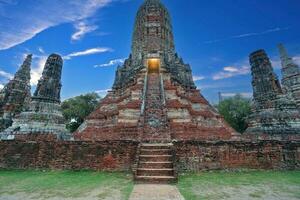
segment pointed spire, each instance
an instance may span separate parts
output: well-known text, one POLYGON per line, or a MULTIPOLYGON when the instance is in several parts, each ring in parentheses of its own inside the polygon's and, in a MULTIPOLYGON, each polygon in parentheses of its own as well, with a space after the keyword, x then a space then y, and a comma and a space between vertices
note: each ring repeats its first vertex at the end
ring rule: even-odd
POLYGON ((9 81, 1 92, 2 100, 1 98, 0 112, 2 121, 0 123, 0 129, 4 129, 8 127, 11 123, 11 119, 17 114, 21 112, 27 106, 29 102, 31 97, 30 88, 30 70, 32 58, 32 54, 28 55, 18 71, 16 73, 13 79, 9 81))
POLYGON ((14 79, 17 79, 26 81, 30 81, 30 74, 32 59, 32 54, 28 54, 30 55, 27 55, 23 63, 20 68, 16 73, 14 79))
POLYGON ((17 89, 17 90, 22 88, 16 88, 18 87, 22 87, 24 90, 27 85, 29 88, 29 92, 30 90, 30 80, 31 76, 30 75, 32 58, 32 54, 28 54, 30 55, 27 55, 23 63, 17 72, 15 73, 14 78, 7 83, 2 92, 6 92, 7 93, 6 96, 9 96, 12 92, 13 94, 13 90, 17 89), (22 84, 13 84, 13 82, 22 82, 22 84))
POLYGON ((261 49, 250 54, 250 62, 252 74, 252 80, 253 92, 254 100, 262 105, 267 104, 268 104, 269 100, 272 100, 282 93, 282 91, 280 83, 278 79, 278 78, 274 72, 272 65, 269 58, 267 54, 264 50, 261 49))
POLYGON ((293 62, 292 58, 289 57, 287 52, 283 44, 279 44, 278 47, 280 54, 280 56, 283 69, 284 68, 288 67, 291 64, 293 64, 293 62))
POLYGON ((63 62, 63 60, 61 56, 57 54, 51 54, 48 58, 45 64, 41 79, 39 81, 33 98, 42 99, 47 101, 56 102, 60 102, 60 94, 62 85, 61 84, 61 77, 63 62))
POLYGON ((282 44, 279 44, 278 46, 280 54, 282 65, 282 70, 281 68, 282 74, 282 83, 285 93, 289 94, 293 94, 292 95, 296 102, 299 108, 300 106, 300 69, 298 65, 294 62, 292 58, 288 56, 288 54, 286 50, 282 44))

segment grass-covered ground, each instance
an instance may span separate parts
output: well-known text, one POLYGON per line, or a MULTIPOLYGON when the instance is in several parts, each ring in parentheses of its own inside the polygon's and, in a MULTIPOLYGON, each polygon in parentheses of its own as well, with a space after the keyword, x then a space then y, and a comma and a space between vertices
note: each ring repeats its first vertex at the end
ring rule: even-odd
MULTIPOLYGON (((112 173, 84 171, 77 172, 71 171, 38 171, 30 170, 24 171, 14 170, 10 171, 0 170, 0 200, 31 200, 29 199, 41 200, 127 200, 133 188, 132 176, 121 173, 112 173)), ((179 177, 178 188, 186 200, 219 200, 223 199, 234 200, 291 200, 300 200, 300 171, 289 171, 285 172, 271 171, 244 171, 242 172, 209 172, 184 174, 179 177)))
POLYGON ((87 200, 97 199, 116 200, 127 200, 133 188, 132 176, 120 173, 92 172, 88 171, 75 172, 67 171, 18 171, 14 170, 10 171, 0 171, 0 200, 19 200, 36 199, 40 200, 45 199, 58 200, 63 199, 72 200, 70 199, 87 200))
POLYGON ((284 172, 274 171, 245 171, 243 172, 208 172, 193 174, 188 174, 180 176, 178 186, 180 191, 186 200, 219 200, 223 199, 234 200, 245 200, 249 199, 257 200, 261 199, 266 200, 300 200, 300 171, 288 171, 284 172))

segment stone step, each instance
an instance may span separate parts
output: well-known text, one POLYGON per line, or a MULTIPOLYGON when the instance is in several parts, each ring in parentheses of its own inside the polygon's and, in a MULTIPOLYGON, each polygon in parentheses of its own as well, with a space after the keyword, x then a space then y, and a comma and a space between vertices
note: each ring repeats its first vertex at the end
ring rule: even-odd
POLYGON ((135 179, 136 182, 139 183, 150 183, 163 184, 174 183, 178 180, 173 176, 136 176, 135 179))
POLYGON ((157 162, 172 161, 172 155, 140 155, 140 161, 143 162, 157 162))
POLYGON ((160 169, 142 168, 138 168, 137 171, 137 175, 140 176, 174 176, 174 169, 170 168, 160 169))
POLYGON ((151 146, 141 146, 141 150, 148 151, 170 151, 171 150, 170 146, 154 146, 154 148, 151 146), (157 147, 162 147, 160 148, 155 148, 157 147))
POLYGON ((173 146, 173 144, 171 143, 167 143, 167 142, 165 143, 142 143, 141 146, 144 150, 145 148, 149 149, 150 147, 150 149, 169 148, 173 146))
POLYGON ((170 155, 171 153, 171 149, 141 149, 140 152, 140 154, 145 155, 170 155))
POLYGON ((173 168, 173 163, 169 161, 165 161, 167 162, 139 162, 139 167, 142 168, 150 168, 154 169, 169 168, 173 168))
POLYGON ((171 149, 171 146, 141 146, 141 149, 147 149, 151 150, 158 149, 156 150, 167 149, 171 149))

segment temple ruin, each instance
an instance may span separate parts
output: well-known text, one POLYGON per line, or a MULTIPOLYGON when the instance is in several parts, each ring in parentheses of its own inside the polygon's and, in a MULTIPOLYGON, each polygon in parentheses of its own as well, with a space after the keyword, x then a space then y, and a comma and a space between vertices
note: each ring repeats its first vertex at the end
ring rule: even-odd
POLYGON ((42 75, 38 83, 36 90, 33 95, 27 109, 19 114, 15 119, 14 117, 12 126, 7 129, 1 133, 1 138, 13 138, 17 135, 40 134, 52 134, 56 135, 59 139, 70 139, 71 137, 70 133, 66 130, 66 126, 61 110, 60 104, 61 80, 61 76, 63 61, 61 57, 57 54, 53 54, 48 57, 42 75))
POLYGON ((30 83, 30 72, 31 68, 32 55, 28 55, 18 71, 16 73, 13 79, 8 82, 0 92, 0 132, 11 126, 13 118, 17 115, 21 113, 28 105, 30 101, 31 95, 30 88, 31 90, 30 83))
POLYGON ((277 76, 274 72, 270 60, 264 50, 259 50, 250 54, 250 62, 252 74, 253 98, 252 115, 248 118, 249 126, 245 133, 260 134, 300 134, 300 112, 296 102, 298 91, 296 85, 297 87, 297 72, 299 77, 299 67, 297 71, 297 66, 293 65, 287 57, 283 48, 283 46, 280 46, 283 66, 283 81, 284 91, 282 88, 277 76))
MULTIPOLYGON (((249 118, 249 127, 245 135, 238 133, 228 125, 213 106, 203 97, 193 81, 191 68, 176 52, 170 14, 160 0, 145 0, 137 12, 133 33, 131 53, 123 65, 118 67, 112 89, 100 103, 97 109, 90 114, 74 134, 70 135, 66 130, 60 106, 61 74, 63 62, 59 55, 53 54, 47 60, 42 76, 27 109, 13 118, 13 125, 0 134, 0 168, 41 168, 77 170, 113 170, 132 171, 135 181, 146 183, 167 183, 176 181, 178 172, 231 169, 300 169, 300 154, 299 77, 299 68, 288 56, 284 48, 280 46, 283 76, 282 85, 274 72, 270 60, 263 49, 250 54, 250 61, 253 78, 253 113, 249 118)), ((22 91, 28 91, 24 87, 22 91)))
POLYGON ((79 140, 111 140, 116 139, 148 141, 167 142, 174 140, 197 139, 209 140, 220 139, 229 139, 236 134, 234 130, 228 126, 219 114, 197 90, 192 77, 191 67, 183 61, 176 52, 175 47, 170 16, 164 5, 158 0, 146 0, 138 11, 135 22, 132 45, 132 51, 129 57, 125 62, 123 66, 118 67, 114 83, 113 88, 109 93, 101 102, 99 108, 90 115, 79 129, 75 137, 79 140))
POLYGON ((285 94, 291 96, 295 101, 299 109, 300 109, 300 69, 298 65, 294 62, 292 58, 289 57, 287 52, 282 43, 278 47, 279 49, 282 66, 282 83, 283 89, 285 94))

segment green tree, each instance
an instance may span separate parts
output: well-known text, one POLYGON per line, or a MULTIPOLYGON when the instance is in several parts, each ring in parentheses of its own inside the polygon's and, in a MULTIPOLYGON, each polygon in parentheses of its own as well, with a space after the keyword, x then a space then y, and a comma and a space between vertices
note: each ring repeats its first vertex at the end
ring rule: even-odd
POLYGON ((251 111, 251 100, 249 99, 244 98, 240 95, 236 95, 236 96, 221 101, 217 107, 220 113, 224 118, 228 124, 232 126, 235 130, 241 133, 243 133, 247 128, 246 118, 250 115, 251 111))
POLYGON ((98 105, 101 98, 100 97, 97 93, 87 93, 89 94, 82 95, 72 98, 66 100, 62 102, 62 105, 63 115, 67 122, 67 129, 71 131, 72 132, 76 131, 78 127, 82 124, 84 120, 91 112, 95 110, 98 105))

